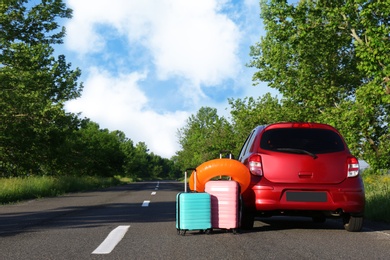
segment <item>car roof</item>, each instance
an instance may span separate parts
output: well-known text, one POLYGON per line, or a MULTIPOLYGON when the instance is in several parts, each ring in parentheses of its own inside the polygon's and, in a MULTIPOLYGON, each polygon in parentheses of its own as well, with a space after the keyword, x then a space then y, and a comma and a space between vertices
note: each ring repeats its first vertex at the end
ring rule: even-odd
POLYGON ((257 130, 267 129, 267 130, 271 129, 282 128, 315 128, 332 130, 333 131, 338 132, 337 129, 330 125, 322 123, 310 122, 277 122, 279 123, 275 123, 266 125, 260 125, 255 128, 257 130))

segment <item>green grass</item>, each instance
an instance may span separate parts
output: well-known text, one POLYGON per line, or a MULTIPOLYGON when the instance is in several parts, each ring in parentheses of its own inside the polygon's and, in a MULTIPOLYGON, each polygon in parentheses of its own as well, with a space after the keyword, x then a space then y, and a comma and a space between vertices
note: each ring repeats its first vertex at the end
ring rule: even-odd
POLYGON ((390 175, 363 175, 363 179, 365 187, 366 202, 365 215, 367 219, 390 222, 390 175))
POLYGON ((12 203, 24 200, 46 197, 51 197, 60 195, 65 193, 91 190, 113 186, 130 181, 129 179, 125 179, 117 176, 113 178, 108 178, 87 176, 83 177, 67 176, 60 176, 56 177, 50 176, 33 176, 35 177, 15 178, 0 178, 0 204, 5 204, 12 203))

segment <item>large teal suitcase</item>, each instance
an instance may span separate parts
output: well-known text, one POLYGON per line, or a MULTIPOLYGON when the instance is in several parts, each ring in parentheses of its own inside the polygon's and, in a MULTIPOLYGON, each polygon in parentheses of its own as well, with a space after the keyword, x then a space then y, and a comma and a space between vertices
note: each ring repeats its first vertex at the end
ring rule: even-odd
POLYGON ((189 168, 185 171, 185 178, 184 183, 185 187, 184 192, 177 193, 176 200, 176 225, 177 233, 184 236, 186 233, 186 231, 191 231, 196 230, 207 233, 210 233, 212 227, 211 224, 211 198, 210 194, 202 192, 187 192, 187 171, 190 170, 194 170, 196 173, 196 169, 189 168))

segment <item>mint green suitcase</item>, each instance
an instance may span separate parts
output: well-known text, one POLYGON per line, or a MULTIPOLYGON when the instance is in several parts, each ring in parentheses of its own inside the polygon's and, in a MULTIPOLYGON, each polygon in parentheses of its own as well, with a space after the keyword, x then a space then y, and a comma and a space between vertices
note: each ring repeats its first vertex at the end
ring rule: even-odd
MULTIPOLYGON (((187 231, 199 230, 208 234, 211 230, 211 198, 210 194, 203 192, 187 192, 187 171, 190 170, 194 170, 196 174, 196 169, 189 168, 185 171, 185 178, 184 183, 185 187, 185 191, 177 194, 176 199, 176 225, 177 233, 184 236, 187 231)), ((196 182, 194 185, 196 186, 196 182)))

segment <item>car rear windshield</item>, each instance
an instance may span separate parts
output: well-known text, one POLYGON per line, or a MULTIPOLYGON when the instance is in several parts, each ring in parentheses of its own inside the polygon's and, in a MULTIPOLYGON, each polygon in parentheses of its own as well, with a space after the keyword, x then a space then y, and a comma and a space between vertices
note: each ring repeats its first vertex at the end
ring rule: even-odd
POLYGON ((316 154, 338 152, 345 150, 343 142, 338 134, 332 130, 309 128, 282 128, 280 129, 271 129, 264 132, 261 139, 260 146, 262 149, 276 151, 283 151, 283 149, 297 149, 307 151, 316 154))

